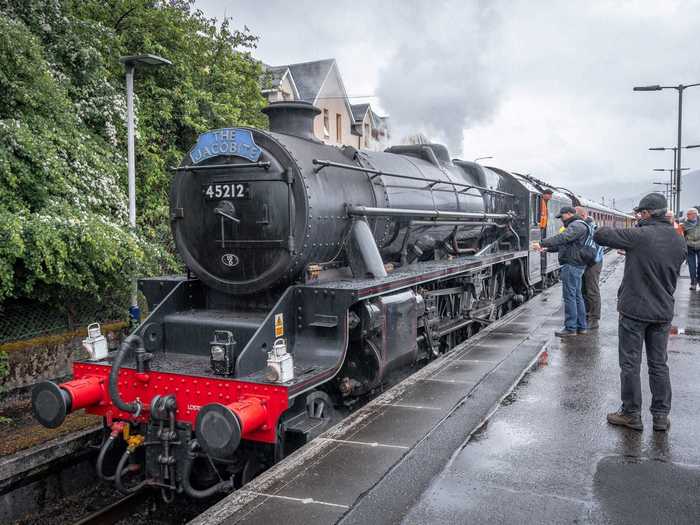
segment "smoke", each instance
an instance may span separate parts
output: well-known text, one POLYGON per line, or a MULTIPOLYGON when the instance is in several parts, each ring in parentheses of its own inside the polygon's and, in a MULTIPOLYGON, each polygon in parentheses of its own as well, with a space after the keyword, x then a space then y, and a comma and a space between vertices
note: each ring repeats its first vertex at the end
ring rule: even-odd
POLYGON ((499 38, 500 18, 495 6, 496 2, 478 2, 448 1, 412 6, 410 15, 398 21, 402 24, 401 39, 393 56, 379 72, 377 92, 382 106, 391 118, 393 137, 400 140, 404 136, 422 133, 434 141, 445 143, 454 157, 462 153, 464 130, 489 119, 497 109, 501 93, 495 47, 499 38))

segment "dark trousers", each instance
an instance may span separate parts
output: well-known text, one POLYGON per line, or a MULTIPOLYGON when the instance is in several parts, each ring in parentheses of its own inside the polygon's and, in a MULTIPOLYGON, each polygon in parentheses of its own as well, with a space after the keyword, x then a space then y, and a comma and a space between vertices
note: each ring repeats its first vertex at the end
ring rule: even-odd
POLYGON ((619 360, 620 368, 622 409, 625 413, 634 415, 640 414, 642 401, 640 370, 642 358, 642 347, 646 346, 646 350, 650 389, 652 393, 651 413, 655 415, 666 414, 670 412, 672 395, 669 371, 667 364, 667 345, 670 327, 670 323, 652 323, 635 320, 621 315, 619 321, 619 360))
POLYGON ((585 268, 582 266, 576 266, 565 264, 561 266, 560 273, 565 314, 565 329, 569 331, 585 330, 587 327, 585 306, 582 293, 582 278, 585 268))
POLYGON ((688 246, 687 251, 687 260, 691 282, 692 283, 696 283, 700 282, 698 279, 698 270, 700 270, 700 249, 695 249, 688 246))
POLYGON ((587 316, 591 320, 600 320, 601 310, 601 302, 599 285, 599 281, 602 268, 602 261, 591 266, 588 266, 584 272, 582 284, 583 288, 583 294, 587 316))

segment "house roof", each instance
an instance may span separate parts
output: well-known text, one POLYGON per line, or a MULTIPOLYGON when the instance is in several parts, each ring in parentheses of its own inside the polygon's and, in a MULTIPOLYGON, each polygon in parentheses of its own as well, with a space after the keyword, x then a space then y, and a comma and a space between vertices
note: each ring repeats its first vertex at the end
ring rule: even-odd
POLYGON ((295 82, 301 100, 314 103, 322 87, 324 82, 335 62, 335 59, 325 59, 323 60, 292 64, 285 66, 278 66, 288 68, 295 82))
POLYGON ((366 114, 370 107, 369 103, 364 103, 362 104, 351 104, 352 115, 355 122, 361 122, 364 118, 366 114))
POLYGON ((271 81, 273 86, 278 86, 281 82, 289 69, 287 66, 264 66, 264 74, 266 74, 271 81))
POLYGON ((285 65, 281 66, 270 66, 263 63, 263 73, 261 77, 262 90, 263 94, 269 91, 278 89, 285 78, 288 77, 293 91, 293 95, 297 98, 299 98, 299 93, 294 79, 290 72, 289 68, 285 65), (269 88, 267 83, 269 81, 269 88))

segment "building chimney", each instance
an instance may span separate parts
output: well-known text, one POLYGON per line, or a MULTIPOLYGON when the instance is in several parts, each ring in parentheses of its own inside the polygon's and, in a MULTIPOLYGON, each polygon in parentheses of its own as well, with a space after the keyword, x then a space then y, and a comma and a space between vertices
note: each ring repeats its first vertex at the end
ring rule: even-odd
POLYGON ((314 134, 314 120, 317 115, 321 113, 321 110, 310 103, 301 101, 285 101, 283 102, 275 102, 262 109, 262 112, 268 116, 270 125, 270 131, 278 133, 282 133, 296 136, 311 140, 318 141, 314 134))

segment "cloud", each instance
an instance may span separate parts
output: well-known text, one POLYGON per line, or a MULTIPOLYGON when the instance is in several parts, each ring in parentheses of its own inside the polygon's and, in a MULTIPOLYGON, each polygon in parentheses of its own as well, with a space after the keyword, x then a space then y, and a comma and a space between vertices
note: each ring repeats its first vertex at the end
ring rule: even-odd
MULTIPOLYGON (((232 15, 235 25, 247 25, 262 38, 256 54, 270 64, 336 57, 350 95, 371 95, 370 103, 391 115, 395 138, 406 132, 422 131, 447 143, 455 156, 460 153, 467 158, 493 154, 495 166, 527 172, 598 200, 603 196, 620 200, 655 188, 651 183, 659 179, 653 168, 671 167, 671 153, 647 151, 650 146, 670 146, 675 143, 677 96, 674 91, 632 93, 634 84, 672 84, 700 82, 700 62, 696 59, 700 10, 697 0, 572 2, 561 0, 534 2, 528 0, 488 1, 406 1, 298 2, 200 0, 195 4, 211 16, 232 15)), ((687 90, 684 101, 684 144, 700 143, 700 87, 687 90)), ((684 152, 684 166, 700 168, 700 149, 684 152)))
POLYGON ((422 132, 435 140, 444 141, 454 155, 462 154, 464 129, 472 127, 476 123, 485 121, 494 114, 498 107, 501 90, 497 66, 493 60, 493 47, 499 37, 500 16, 495 8, 496 2, 473 2, 449 1, 437 3, 412 3, 411 16, 403 19, 405 23, 399 36, 397 48, 388 62, 380 68, 377 91, 383 106, 391 116, 392 124, 401 129, 394 132, 394 137, 409 133, 422 132))

